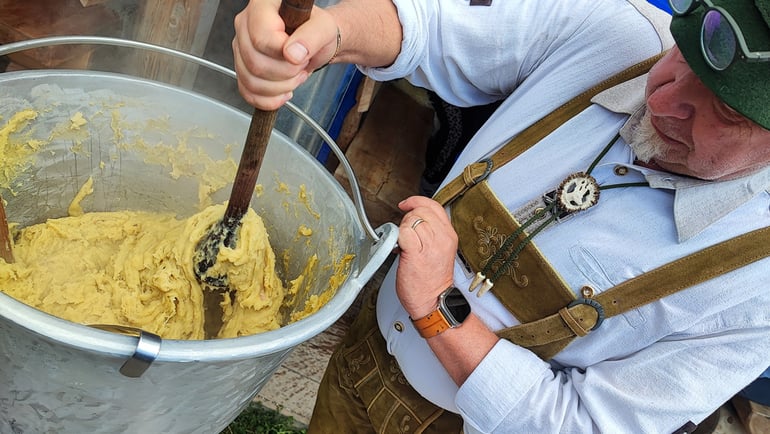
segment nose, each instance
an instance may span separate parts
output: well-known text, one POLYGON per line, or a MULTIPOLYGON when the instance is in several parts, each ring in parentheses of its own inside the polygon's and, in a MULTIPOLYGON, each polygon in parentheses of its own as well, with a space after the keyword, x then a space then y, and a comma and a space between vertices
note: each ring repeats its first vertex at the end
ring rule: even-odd
POLYGON ((708 93, 706 88, 692 71, 688 71, 684 73, 678 74, 669 81, 664 83, 659 86, 648 96, 647 103, 648 108, 654 116, 663 117, 670 117, 682 120, 688 119, 692 117, 698 104, 698 100, 708 93))

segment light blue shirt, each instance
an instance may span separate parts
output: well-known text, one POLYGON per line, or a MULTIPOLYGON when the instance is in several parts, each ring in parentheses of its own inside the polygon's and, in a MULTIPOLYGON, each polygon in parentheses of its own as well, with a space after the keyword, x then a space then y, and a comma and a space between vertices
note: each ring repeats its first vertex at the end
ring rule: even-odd
MULTIPOLYGON (((548 363, 508 341, 500 341, 461 387, 456 387, 427 345, 410 326, 399 332, 394 323, 411 324, 394 293, 395 264, 382 286, 377 306, 380 329, 410 383, 429 400, 463 416, 466 432, 547 433, 607 432, 670 433, 691 420, 698 423, 767 368, 770 354, 770 260, 766 259, 605 321, 599 329, 573 342, 548 363)), ((514 135, 573 96, 609 76, 669 46, 672 41, 658 21, 668 19, 642 1, 609 0, 590 2, 528 0, 494 1, 492 7, 470 7, 465 0, 415 1, 395 0, 404 29, 403 53, 388 69, 364 70, 378 80, 407 76, 417 84, 434 89, 447 101, 460 105, 482 104, 510 95, 460 156, 448 179, 455 177, 466 165, 491 154, 514 135)), ((770 224, 769 170, 733 181, 716 183, 694 180, 634 165, 634 154, 622 137, 591 173, 600 184, 649 181, 653 188, 633 187, 602 191, 599 204, 539 233, 533 242, 575 292, 587 285, 599 292, 715 243, 770 224), (631 169, 625 174, 614 169, 620 165, 631 169)), ((556 186, 569 174, 584 170, 629 119, 629 108, 638 107, 639 87, 632 87, 626 101, 611 92, 532 148, 492 174, 488 183, 512 213, 556 186)), ((493 331, 519 323, 490 292, 481 298, 466 292, 471 308, 493 331)), ((467 289, 473 276, 458 262, 454 272, 455 285, 467 289)))

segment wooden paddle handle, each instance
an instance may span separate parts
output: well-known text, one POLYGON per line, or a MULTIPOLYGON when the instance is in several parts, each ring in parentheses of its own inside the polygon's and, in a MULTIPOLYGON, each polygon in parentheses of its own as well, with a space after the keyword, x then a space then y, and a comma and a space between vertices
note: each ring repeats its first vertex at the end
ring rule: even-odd
POLYGON ((309 19, 313 5, 313 0, 283 0, 279 9, 279 13, 285 24, 286 33, 290 35, 301 25, 309 19))
MULTIPOLYGON (((225 220, 232 219, 240 220, 249 208, 251 198, 255 188, 258 175, 277 115, 277 110, 271 111, 266 111, 255 109, 251 121, 232 191, 230 200, 224 216, 225 220)), ((291 34, 302 24, 309 19, 313 5, 313 0, 282 0, 279 13, 285 24, 286 33, 291 34)))
POLYGON ((9 264, 14 262, 14 258, 12 253, 11 242, 8 224, 2 197, 0 197, 0 258, 4 259, 9 264))

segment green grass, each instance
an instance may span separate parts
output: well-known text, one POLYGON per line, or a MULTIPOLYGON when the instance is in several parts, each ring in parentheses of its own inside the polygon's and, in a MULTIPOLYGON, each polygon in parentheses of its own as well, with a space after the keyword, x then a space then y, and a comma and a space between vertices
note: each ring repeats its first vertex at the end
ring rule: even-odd
POLYGON ((280 414, 280 408, 276 411, 265 407, 259 403, 253 403, 242 412, 221 434, 306 434, 307 430, 291 417, 280 414))

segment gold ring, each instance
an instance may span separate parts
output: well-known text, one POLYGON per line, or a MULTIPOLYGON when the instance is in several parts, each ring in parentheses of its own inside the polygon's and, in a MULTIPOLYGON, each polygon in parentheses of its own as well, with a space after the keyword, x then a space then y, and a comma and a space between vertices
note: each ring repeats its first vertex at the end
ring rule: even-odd
POLYGON ((425 221, 421 218, 417 218, 417 220, 416 220, 412 223, 411 228, 414 230, 417 226, 425 221))

